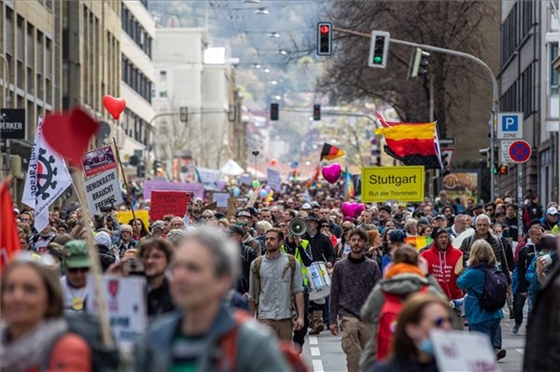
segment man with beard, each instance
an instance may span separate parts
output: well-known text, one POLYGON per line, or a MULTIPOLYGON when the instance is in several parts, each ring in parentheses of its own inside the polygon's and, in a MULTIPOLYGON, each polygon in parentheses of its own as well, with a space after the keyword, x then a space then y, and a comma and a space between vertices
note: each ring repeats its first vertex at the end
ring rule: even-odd
POLYGON ((293 329, 298 330, 304 326, 304 307, 303 282, 300 265, 294 257, 281 251, 281 246, 284 241, 284 234, 280 229, 272 228, 266 232, 265 243, 266 253, 253 261, 251 265, 249 297, 250 304, 253 316, 256 312, 258 321, 268 326, 282 340, 292 341, 293 329), (295 296, 297 318, 294 326, 292 314, 292 300, 295 296))
MULTIPOLYGON (((429 274, 435 278, 445 294, 449 301, 462 300, 463 296, 463 292, 456 284, 458 278, 463 269, 463 255, 462 251, 453 247, 449 238, 449 233, 443 228, 439 227, 433 230, 431 235, 433 242, 429 248, 422 252, 420 256, 427 260, 429 274)), ((460 315, 460 306, 457 310, 452 312, 453 328, 459 330, 463 330, 464 326, 463 320, 460 315)))
POLYGON ((354 229, 349 234, 349 241, 351 248, 350 255, 335 264, 332 276, 330 299, 329 320, 330 330, 333 335, 337 335, 339 331, 337 318, 341 317, 341 326, 343 330, 342 347, 346 355, 348 371, 352 372, 359 371, 359 360, 363 349, 368 341, 372 337, 374 330, 373 325, 363 323, 360 319, 360 311, 368 295, 382 275, 377 263, 363 255, 369 237, 363 229, 354 229))

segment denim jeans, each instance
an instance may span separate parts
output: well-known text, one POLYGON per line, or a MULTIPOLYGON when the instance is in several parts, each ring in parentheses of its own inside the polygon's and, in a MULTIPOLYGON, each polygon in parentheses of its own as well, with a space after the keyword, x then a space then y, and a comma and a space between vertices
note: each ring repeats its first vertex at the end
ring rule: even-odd
POLYGON ((521 326, 523 322, 523 310, 526 299, 526 297, 525 297, 519 293, 515 293, 517 294, 514 294, 514 303, 513 303, 515 319, 515 324, 519 326, 521 326))
POLYGON ((500 323, 502 319, 491 319, 493 320, 488 320, 484 322, 476 324, 469 324, 469 331, 475 331, 483 333, 489 336, 491 342, 494 349, 501 349, 502 342, 501 327, 500 323))

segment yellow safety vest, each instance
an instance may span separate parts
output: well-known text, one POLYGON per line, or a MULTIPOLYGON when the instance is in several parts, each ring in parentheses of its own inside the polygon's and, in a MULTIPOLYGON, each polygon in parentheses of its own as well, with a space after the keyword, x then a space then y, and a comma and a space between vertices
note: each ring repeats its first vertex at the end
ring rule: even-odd
MULTIPOLYGON (((294 256, 300 265, 303 282, 303 287, 308 287, 308 270, 306 266, 304 264, 299 249, 296 247, 294 256)), ((309 244, 308 240, 302 239, 302 247, 306 250, 309 244)), ((284 245, 283 246, 282 244, 281 249, 284 253, 287 253, 284 245)))

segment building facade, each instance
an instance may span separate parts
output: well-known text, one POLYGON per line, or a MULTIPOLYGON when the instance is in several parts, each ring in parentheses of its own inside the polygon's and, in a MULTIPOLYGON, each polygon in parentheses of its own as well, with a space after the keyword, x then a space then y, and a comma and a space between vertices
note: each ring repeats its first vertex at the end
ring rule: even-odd
POLYGON ((151 124, 155 114, 152 104, 152 97, 155 73, 152 59, 155 34, 155 22, 146 7, 146 2, 134 1, 127 1, 122 4, 121 21, 122 25, 121 40, 122 62, 120 90, 121 96, 127 101, 127 106, 121 117, 121 132, 118 137, 121 157, 125 162, 135 155, 141 160, 139 172, 137 167, 127 167, 132 174, 138 176, 146 172, 150 174, 154 158, 151 144, 153 133, 151 124))
MULTIPOLYGON (((530 160, 522 165, 523 175, 521 186, 525 193, 532 192, 538 194, 543 205, 558 198, 558 130, 559 110, 558 73, 554 70, 553 63, 558 53, 558 22, 547 1, 502 1, 501 61, 500 78, 501 100, 500 98, 500 112, 518 112, 523 114, 523 126, 524 138, 532 147, 532 155, 530 160)), ((508 164, 508 174, 499 176, 499 185, 501 193, 517 190, 517 167, 513 164, 508 164)))
POLYGON ((9 148, 2 146, 3 171, 9 170, 15 176, 14 195, 21 195, 26 167, 35 134, 38 116, 48 114, 55 110, 60 109, 62 104, 62 74, 61 66, 62 44, 62 12, 63 0, 39 0, 35 1, 0 1, 0 28, 2 32, 0 39, 0 77, 2 82, 0 92, 2 108, 16 108, 25 110, 25 140, 11 140, 9 148))

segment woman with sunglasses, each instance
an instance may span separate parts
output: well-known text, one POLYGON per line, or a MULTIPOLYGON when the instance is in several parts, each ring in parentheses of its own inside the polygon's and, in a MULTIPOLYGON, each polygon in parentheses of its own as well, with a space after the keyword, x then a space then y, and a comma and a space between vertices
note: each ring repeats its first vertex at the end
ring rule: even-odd
POLYGON ((29 252, 23 252, 24 257, 20 256, 7 267, 2 276, 0 291, 2 314, 2 323, 0 329, 0 370, 4 372, 33 372, 41 370, 70 372, 77 371, 91 372, 92 359, 91 351, 86 341, 78 335, 68 332, 68 326, 63 316, 63 295, 57 271, 53 269, 48 261, 49 255, 40 256, 29 252))
POLYGON ((452 330, 452 321, 449 314, 449 306, 444 300, 437 296, 428 294, 415 294, 406 302, 399 315, 393 339, 390 356, 387 360, 375 364, 372 371, 377 372, 437 372, 438 370, 434 353, 434 348, 430 338, 431 330, 438 329, 448 331, 452 330))
POLYGON ((506 350, 502 349, 502 344, 501 327, 500 322, 503 317, 503 313, 501 309, 494 311, 485 310, 481 306, 477 295, 483 294, 486 283, 486 269, 496 267, 497 261, 491 246, 487 241, 480 239, 472 244, 469 261, 469 267, 461 275, 457 280, 457 286, 468 292, 464 300, 465 316, 468 322, 470 331, 477 331, 488 335, 495 351, 497 360, 503 359, 506 355, 506 350))

